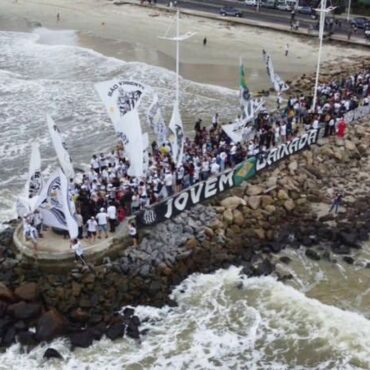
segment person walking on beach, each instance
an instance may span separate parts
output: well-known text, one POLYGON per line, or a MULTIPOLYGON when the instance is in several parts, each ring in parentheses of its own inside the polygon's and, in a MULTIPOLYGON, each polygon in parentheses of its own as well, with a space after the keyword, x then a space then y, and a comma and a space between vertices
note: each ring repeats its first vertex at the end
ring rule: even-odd
POLYGON ((330 213, 331 213, 333 209, 336 215, 337 214, 342 200, 342 194, 339 192, 336 193, 331 206, 329 212, 330 213))
POLYGON ((61 21, 60 20, 60 13, 58 12, 56 16, 57 22, 61 21))
POLYGON ((288 42, 285 46, 285 56, 288 56, 289 50, 289 46, 288 42))
POLYGON ((206 46, 207 44, 207 39, 208 38, 204 37, 203 42, 203 46, 206 46))
POLYGON ((133 246, 136 247, 138 246, 138 235, 137 230, 134 223, 132 222, 129 227, 129 234, 133 241, 133 246))

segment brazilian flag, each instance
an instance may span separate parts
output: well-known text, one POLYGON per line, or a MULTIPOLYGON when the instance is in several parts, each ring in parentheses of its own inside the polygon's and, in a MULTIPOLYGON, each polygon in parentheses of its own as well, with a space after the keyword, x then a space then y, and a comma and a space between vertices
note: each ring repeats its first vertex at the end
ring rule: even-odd
POLYGON ((234 182, 234 186, 239 186, 242 182, 247 180, 253 176, 256 172, 256 157, 252 157, 243 162, 235 168, 233 178, 234 182))
POLYGON ((244 67, 242 63, 240 65, 240 87, 241 101, 241 105, 243 105, 243 106, 249 101, 250 97, 250 93, 246 83, 244 69, 244 67))

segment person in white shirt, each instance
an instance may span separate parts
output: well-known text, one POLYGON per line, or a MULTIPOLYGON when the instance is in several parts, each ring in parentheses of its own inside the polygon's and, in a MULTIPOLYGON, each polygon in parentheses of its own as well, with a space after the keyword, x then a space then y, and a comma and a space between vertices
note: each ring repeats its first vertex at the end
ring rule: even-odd
POLYGON ((287 142, 286 141, 286 124, 284 123, 282 123, 280 127, 280 136, 283 143, 287 142))
POLYGON ((313 120, 312 128, 316 130, 319 128, 319 122, 317 118, 315 118, 314 122, 313 120))
POLYGON ((99 160, 98 160, 96 155, 93 155, 93 156, 90 162, 91 166, 91 167, 95 172, 95 173, 99 174, 100 172, 100 167, 99 160))
POLYGON ((167 171, 164 177, 164 183, 167 191, 167 195, 170 196, 173 194, 173 176, 170 171, 167 171))
POLYGON ((176 192, 180 192, 182 189, 183 181, 185 173, 185 170, 183 165, 180 165, 178 169, 176 171, 176 192))
POLYGON ((26 241, 30 241, 32 244, 33 250, 36 251, 38 246, 37 240, 38 238, 37 229, 29 223, 26 221, 25 220, 23 227, 23 231, 24 237, 26 241))
POLYGON ((98 237, 100 240, 102 231, 104 231, 105 235, 105 238, 108 238, 108 214, 106 213, 104 208, 101 208, 99 213, 96 216, 97 221, 98 225, 98 237))
POLYGON ((78 227, 78 239, 82 239, 83 237, 83 219, 82 215, 78 212, 76 214, 76 219, 78 227))
POLYGON ((208 179, 210 167, 210 164, 207 158, 205 157, 202 162, 201 166, 201 179, 204 181, 208 179))
POLYGON ((84 251, 82 246, 78 239, 72 239, 70 244, 70 248, 74 251, 75 257, 76 262, 81 262, 82 264, 87 266, 87 263, 84 257, 84 251))
POLYGON ((134 247, 137 247, 138 245, 138 235, 137 230, 134 223, 131 223, 129 227, 129 234, 133 241, 134 247))
POLYGON ((216 159, 217 158, 213 158, 212 160, 211 167, 211 175, 213 176, 217 175, 220 171, 220 166, 217 164, 216 159))
POLYGON ((115 230, 117 223, 117 210, 115 205, 114 204, 110 204, 107 209, 108 219, 110 227, 110 232, 114 234, 115 230))
POLYGON ((329 121, 328 126, 329 124, 329 136, 335 135, 335 119, 332 117, 329 121))
POLYGON ((93 242, 95 242, 96 238, 97 230, 98 225, 94 217, 92 216, 87 222, 87 234, 89 239, 93 238, 93 242))
POLYGON ((39 210, 36 209, 33 216, 33 223, 34 225, 37 230, 38 237, 43 238, 42 231, 43 218, 39 210))

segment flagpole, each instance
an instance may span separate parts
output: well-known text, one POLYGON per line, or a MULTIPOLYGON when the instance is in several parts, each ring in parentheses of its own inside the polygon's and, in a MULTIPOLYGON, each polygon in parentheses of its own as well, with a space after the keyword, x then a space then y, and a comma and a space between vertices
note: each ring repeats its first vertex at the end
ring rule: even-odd
POLYGON ((323 38, 325 19, 326 11, 326 4, 327 0, 321 0, 321 7, 319 11, 320 13, 319 35, 319 43, 318 58, 317 62, 316 75, 314 89, 314 93, 312 107, 311 107, 314 113, 316 105, 317 99, 317 93, 320 68, 322 49, 323 38))
POLYGON ((180 55, 179 38, 179 10, 177 10, 176 25, 176 104, 179 104, 179 59, 180 55))
POLYGON ((350 12, 351 4, 351 0, 348 0, 348 4, 347 15, 347 20, 349 23, 350 19, 350 12))

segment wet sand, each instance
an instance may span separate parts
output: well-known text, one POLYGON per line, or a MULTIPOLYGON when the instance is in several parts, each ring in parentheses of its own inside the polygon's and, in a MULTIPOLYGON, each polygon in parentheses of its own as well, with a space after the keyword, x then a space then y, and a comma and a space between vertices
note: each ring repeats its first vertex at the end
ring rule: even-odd
MULTIPOLYGON (((79 45, 90 48, 109 56, 119 58, 126 61, 138 61, 175 70, 175 46, 173 42, 157 38, 168 31, 172 36, 175 31, 175 14, 149 8, 127 5, 117 6, 108 1, 88 0, 49 0, 45 2, 37 0, 17 0, 0 0, 0 13, 9 20, 0 24, 1 29, 10 29, 5 23, 12 24, 11 30, 24 30, 26 22, 31 29, 37 21, 44 27, 55 29, 71 29, 79 31, 79 45), (60 13, 60 22, 56 18, 56 13, 60 13), (20 17, 28 21, 19 21, 20 17)), ((261 56, 261 52, 263 48, 271 53, 276 71, 287 81, 303 73, 315 71, 317 52, 317 40, 293 36, 289 34, 257 29, 245 26, 234 26, 226 22, 183 15, 181 21, 181 33, 192 31, 198 34, 181 44, 181 75, 186 79, 238 89, 238 72, 239 56, 243 58, 248 83, 251 90, 255 92, 260 89, 270 87, 261 56), (286 42, 290 49, 288 57, 283 56, 286 42), (202 40, 206 36, 208 40, 207 46, 203 47, 202 40)), ((323 51, 323 62, 336 60, 343 62, 347 56, 360 56, 368 53, 367 50, 326 44, 323 51)))

